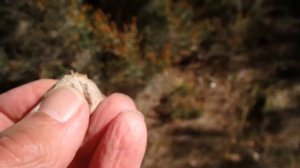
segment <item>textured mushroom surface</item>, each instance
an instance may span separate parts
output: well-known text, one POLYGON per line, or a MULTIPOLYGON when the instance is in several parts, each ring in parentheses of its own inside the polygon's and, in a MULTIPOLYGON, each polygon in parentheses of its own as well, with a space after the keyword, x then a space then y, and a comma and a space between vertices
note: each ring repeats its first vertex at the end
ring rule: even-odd
POLYGON ((63 87, 71 87, 77 90, 87 101, 90 107, 90 111, 92 114, 98 105, 105 97, 101 92, 95 83, 91 80, 85 75, 78 73, 71 72, 70 74, 65 74, 62 78, 58 80, 56 84, 48 90, 44 96, 44 98, 48 96, 52 92, 57 89, 63 87))

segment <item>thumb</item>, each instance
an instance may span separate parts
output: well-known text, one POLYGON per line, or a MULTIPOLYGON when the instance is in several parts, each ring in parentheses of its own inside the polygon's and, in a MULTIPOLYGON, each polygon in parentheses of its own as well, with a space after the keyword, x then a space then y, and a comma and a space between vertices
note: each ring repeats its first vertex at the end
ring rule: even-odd
POLYGON ((89 113, 89 108, 87 103, 78 91, 69 87, 63 87, 54 91, 41 102, 40 106, 35 113, 29 115, 19 122, 6 130, 0 133, 0 167, 54 167, 52 168, 61 167, 66 167, 72 160, 75 154, 82 142, 88 125, 89 113))

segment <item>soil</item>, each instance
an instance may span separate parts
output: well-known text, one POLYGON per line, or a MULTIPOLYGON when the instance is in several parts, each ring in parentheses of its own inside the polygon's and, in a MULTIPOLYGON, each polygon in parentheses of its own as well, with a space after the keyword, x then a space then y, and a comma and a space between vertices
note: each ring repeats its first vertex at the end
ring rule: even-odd
POLYGON ((255 167, 259 168, 272 167, 276 168, 287 167, 295 168, 299 166, 300 145, 300 124, 299 102, 300 90, 299 77, 287 78, 281 78, 276 68, 255 68, 245 66, 235 60, 229 60, 225 63, 214 58, 209 62, 220 65, 213 69, 208 66, 207 60, 184 68, 175 67, 167 69, 160 74, 156 75, 145 89, 137 95, 136 100, 141 111, 145 112, 149 133, 148 150, 143 164, 143 168, 166 167, 174 168, 191 167, 211 168, 224 167, 232 168, 236 167, 251 168, 255 167), (188 113, 189 109, 182 110, 179 106, 174 105, 174 101, 184 101, 188 98, 193 104, 189 104, 187 108, 199 107, 198 115, 190 116, 182 114, 174 117, 174 113, 188 113), (186 95, 181 93, 184 86, 186 87, 186 95), (231 67, 224 66, 231 65, 231 67))

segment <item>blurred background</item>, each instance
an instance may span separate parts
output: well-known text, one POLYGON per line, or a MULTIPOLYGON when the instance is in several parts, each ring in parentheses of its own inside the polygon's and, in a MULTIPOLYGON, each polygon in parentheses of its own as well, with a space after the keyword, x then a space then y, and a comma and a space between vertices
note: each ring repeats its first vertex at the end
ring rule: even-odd
POLYGON ((2 0, 0 4, 0 89, 1 93, 16 86, 41 78, 58 78, 71 70, 85 73, 96 82, 105 93, 122 92, 131 96, 145 115, 149 133, 148 148, 143 164, 143 168, 278 168, 300 168, 300 21, 300 0, 120 0, 20 0, 16 1, 2 0))

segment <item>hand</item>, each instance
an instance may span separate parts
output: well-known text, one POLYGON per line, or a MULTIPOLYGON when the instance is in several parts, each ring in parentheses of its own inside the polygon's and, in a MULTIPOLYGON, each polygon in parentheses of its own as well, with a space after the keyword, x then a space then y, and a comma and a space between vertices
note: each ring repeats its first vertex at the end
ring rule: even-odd
POLYGON ((62 168, 66 167, 77 168, 135 168, 140 167, 145 150, 147 136, 145 123, 142 114, 138 112, 133 101, 128 96, 120 94, 114 94, 108 97, 99 105, 94 113, 90 117, 88 103, 72 88, 62 88, 55 91, 42 101, 40 106, 37 112, 28 114, 31 110, 41 99, 42 95, 56 82, 53 80, 40 80, 16 88, 0 95, 0 167, 41 167, 62 168))

